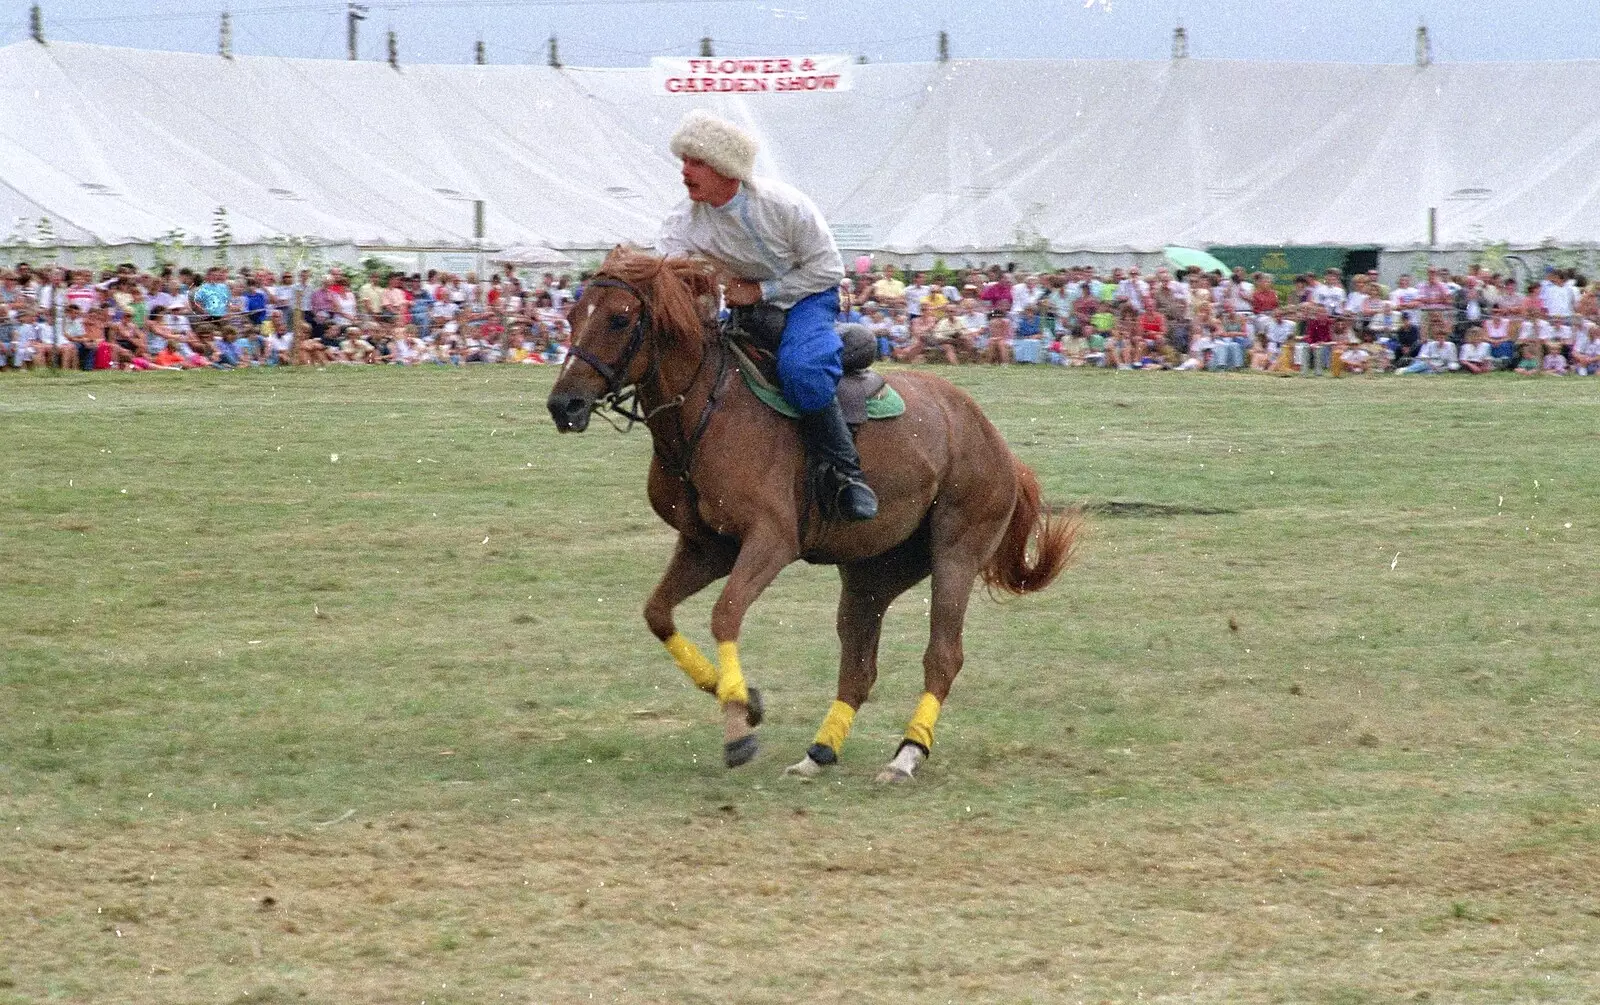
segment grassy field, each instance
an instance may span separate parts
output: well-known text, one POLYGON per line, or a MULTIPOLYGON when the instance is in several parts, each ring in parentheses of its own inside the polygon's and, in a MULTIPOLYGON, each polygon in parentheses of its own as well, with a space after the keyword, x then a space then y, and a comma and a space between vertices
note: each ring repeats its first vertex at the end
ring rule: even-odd
MULTIPOLYGON (((557 436, 542 412, 549 374, 509 368, 0 377, 0 1002, 1102 1002, 1600 1002, 1600 689, 1595 676, 1600 479, 1596 381, 1495 378, 1292 380, 1237 376, 964 369, 950 374, 974 392, 1056 501, 1145 503, 1097 508, 1078 565, 1042 596, 972 606, 966 662, 917 785, 874 786, 920 691, 927 588, 901 598, 885 627, 884 675, 832 777, 810 785, 783 779, 833 696, 835 572, 797 565, 781 577, 747 621, 745 673, 768 694, 762 757, 737 773, 721 768, 719 717, 647 634, 638 613, 672 543, 644 501, 645 436, 557 436)), ((684 631, 707 644, 708 597, 685 607, 684 631)))

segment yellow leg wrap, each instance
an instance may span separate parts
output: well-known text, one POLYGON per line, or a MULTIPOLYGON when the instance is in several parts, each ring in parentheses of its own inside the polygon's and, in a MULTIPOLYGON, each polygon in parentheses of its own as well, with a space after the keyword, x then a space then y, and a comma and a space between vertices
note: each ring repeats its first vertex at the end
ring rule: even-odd
POLYGON ((696 686, 705 691, 715 692, 718 682, 717 670, 695 645, 680 634, 675 633, 664 642, 665 648, 673 657, 680 669, 687 674, 696 686))
POLYGON ((934 727, 941 708, 940 701, 930 693, 924 693, 904 734, 906 740, 919 744, 926 750, 931 750, 934 727))
POLYGON ((840 750, 851 729, 856 710, 843 701, 834 700, 815 737, 815 744, 829 747, 837 754, 840 750))
POLYGON ((716 694, 719 701, 724 704, 731 702, 748 704, 749 696, 740 665, 737 641, 718 642, 718 675, 716 687, 716 694))

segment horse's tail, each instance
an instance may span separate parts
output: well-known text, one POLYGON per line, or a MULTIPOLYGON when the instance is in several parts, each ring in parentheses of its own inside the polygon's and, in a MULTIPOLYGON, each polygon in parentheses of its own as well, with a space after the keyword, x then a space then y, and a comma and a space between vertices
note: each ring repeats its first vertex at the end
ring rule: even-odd
POLYGON ((1082 522, 1081 511, 1075 507, 1054 512, 1042 503, 1036 475, 1025 464, 1013 457, 1018 486, 1018 497, 1002 541, 982 571, 982 578, 989 589, 1019 595, 1039 591, 1049 586, 1071 561, 1082 522), (1035 542, 1035 554, 1029 562, 1028 545, 1031 537, 1035 542))

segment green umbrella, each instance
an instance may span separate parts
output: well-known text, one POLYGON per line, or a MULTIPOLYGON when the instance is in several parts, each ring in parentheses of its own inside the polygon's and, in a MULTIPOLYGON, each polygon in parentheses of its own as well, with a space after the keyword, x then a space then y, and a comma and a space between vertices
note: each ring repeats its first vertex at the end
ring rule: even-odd
POLYGON ((1230 271, 1229 267, 1219 259, 1205 251, 1175 246, 1169 246, 1164 249, 1164 255, 1168 262, 1182 270, 1196 265, 1204 272, 1220 271, 1226 276, 1230 271))

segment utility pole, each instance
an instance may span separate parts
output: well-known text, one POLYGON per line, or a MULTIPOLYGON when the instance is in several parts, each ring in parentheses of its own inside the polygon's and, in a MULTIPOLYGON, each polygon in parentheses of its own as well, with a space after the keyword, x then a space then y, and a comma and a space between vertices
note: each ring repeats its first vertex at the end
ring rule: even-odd
POLYGON ((30 31, 32 39, 37 43, 44 44, 45 40, 43 29, 42 7, 38 4, 33 4, 30 11, 30 31))
POLYGON ((699 55, 702 57, 714 57, 713 40, 707 33, 700 41, 700 46, 699 55))
POLYGON ((562 65, 559 54, 558 47, 557 36, 551 35, 548 41, 548 65, 553 68, 560 69, 562 65))
POLYGON ((1172 59, 1177 60, 1187 58, 1189 54, 1188 49, 1188 39, 1186 29, 1180 24, 1174 31, 1172 46, 1172 59))
POLYGON ((950 61, 949 40, 948 32, 942 29, 938 34, 938 41, 937 58, 941 63, 950 61))
POLYGON ((231 37, 231 14, 225 11, 221 14, 219 48, 219 54, 225 59, 232 60, 231 37))
POLYGON ((347 12, 347 40, 348 60, 353 61, 358 60, 358 23, 366 19, 367 9, 365 5, 349 2, 347 12))
POLYGON ((475 63, 480 66, 486 64, 486 50, 484 41, 480 38, 476 43, 475 48, 475 63))
POLYGON ((1416 50, 1415 57, 1416 65, 1420 68, 1430 66, 1432 61, 1431 45, 1426 24, 1419 24, 1416 34, 1416 50))
POLYGON ((391 68, 398 70, 398 55, 397 36, 395 30, 391 29, 387 32, 387 52, 388 62, 391 68))

